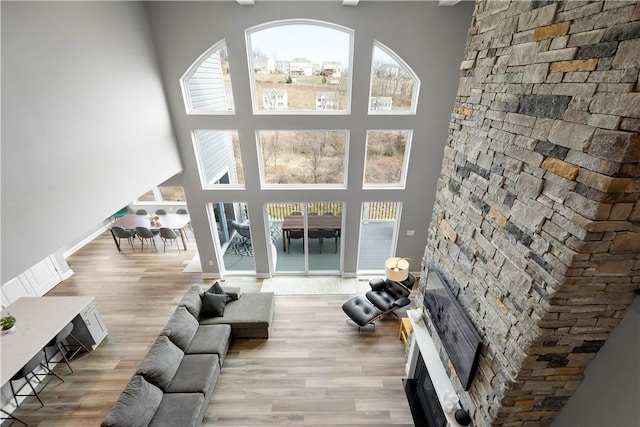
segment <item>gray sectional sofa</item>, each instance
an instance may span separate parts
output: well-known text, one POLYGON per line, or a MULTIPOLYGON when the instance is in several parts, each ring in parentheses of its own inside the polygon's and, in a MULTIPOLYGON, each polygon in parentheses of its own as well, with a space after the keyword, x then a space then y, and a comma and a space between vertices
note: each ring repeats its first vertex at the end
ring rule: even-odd
POLYGON ((213 287, 206 291, 199 285, 193 285, 187 292, 144 358, 140 366, 102 423, 101 427, 197 426, 201 424, 233 337, 252 338, 268 338, 274 311, 275 299, 273 293, 243 293, 237 288, 225 288, 223 293, 213 291, 213 287))

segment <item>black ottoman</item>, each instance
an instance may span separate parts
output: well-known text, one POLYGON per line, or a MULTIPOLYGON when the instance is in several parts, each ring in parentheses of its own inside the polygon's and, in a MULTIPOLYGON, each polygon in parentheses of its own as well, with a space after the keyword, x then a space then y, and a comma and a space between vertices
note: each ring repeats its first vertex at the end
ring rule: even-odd
POLYGON ((356 296, 343 303, 342 308, 345 313, 351 320, 359 326, 359 329, 379 318, 383 313, 379 310, 370 302, 366 299, 360 296, 356 296))

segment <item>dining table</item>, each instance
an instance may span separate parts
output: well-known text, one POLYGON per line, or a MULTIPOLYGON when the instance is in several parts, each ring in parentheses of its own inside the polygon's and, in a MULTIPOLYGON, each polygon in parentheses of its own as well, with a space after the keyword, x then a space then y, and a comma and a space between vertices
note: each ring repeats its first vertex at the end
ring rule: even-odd
MULTIPOLYGON (((164 227, 179 231, 184 250, 187 251, 187 241, 185 229, 191 221, 189 214, 169 214, 157 215, 160 220, 152 222, 148 215, 128 214, 119 218, 112 223, 110 227, 119 226, 128 230, 134 230, 138 227, 145 227, 151 230, 158 230, 164 227)), ((118 240, 112 232, 112 236, 119 251, 121 251, 120 245, 118 240)))
MULTIPOLYGON (((307 221, 306 222, 307 230, 334 230, 340 235, 342 223, 342 219, 341 215, 307 215, 307 221)), ((305 226, 304 216, 300 215, 289 215, 284 218, 281 228, 282 230, 282 239, 283 251, 286 253, 287 238, 291 230, 303 230, 305 226)))

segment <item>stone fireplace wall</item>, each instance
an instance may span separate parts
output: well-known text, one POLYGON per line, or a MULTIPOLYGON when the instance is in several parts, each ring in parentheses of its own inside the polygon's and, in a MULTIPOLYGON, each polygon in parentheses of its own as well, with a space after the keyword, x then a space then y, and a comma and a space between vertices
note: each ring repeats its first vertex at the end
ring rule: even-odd
MULTIPOLYGON (((443 274, 485 341, 476 376, 469 392, 462 391, 443 349, 440 356, 450 372, 463 405, 470 410, 475 425, 549 425, 582 381, 584 370, 619 322, 640 286, 640 89, 638 81, 640 66, 640 2, 618 1, 481 1, 477 2, 460 71, 460 83, 451 120, 423 266, 433 265, 443 274)), ((426 281, 423 274, 417 300, 419 305, 426 281)))

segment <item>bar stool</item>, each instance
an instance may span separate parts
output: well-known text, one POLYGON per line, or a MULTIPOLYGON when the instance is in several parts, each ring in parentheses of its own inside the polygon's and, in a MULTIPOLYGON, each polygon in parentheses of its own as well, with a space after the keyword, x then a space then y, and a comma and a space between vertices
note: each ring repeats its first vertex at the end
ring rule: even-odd
POLYGON ((17 397, 35 396, 43 407, 44 404, 30 381, 29 376, 30 374, 38 380, 38 375, 52 375, 59 379, 62 383, 64 380, 54 372, 42 363, 44 357, 43 350, 41 350, 15 374, 11 378, 9 381, 12 393, 16 403, 16 408, 18 405, 17 397), (17 394, 12 382, 24 379, 32 390, 34 394, 17 394), (39 367, 45 370, 45 374, 37 374, 32 371, 39 367))
POLYGON ((56 363, 64 361, 72 374, 73 370, 68 362, 81 350, 89 351, 72 333, 74 326, 71 322, 60 331, 53 339, 48 342, 44 349, 46 364, 48 368, 50 363, 56 363), (77 347, 70 357, 67 357, 67 353, 71 346, 62 343, 69 338, 73 339, 77 344, 74 346, 77 347), (49 359, 48 351, 48 350, 55 349, 55 353, 60 352, 62 359, 56 360, 49 359))

